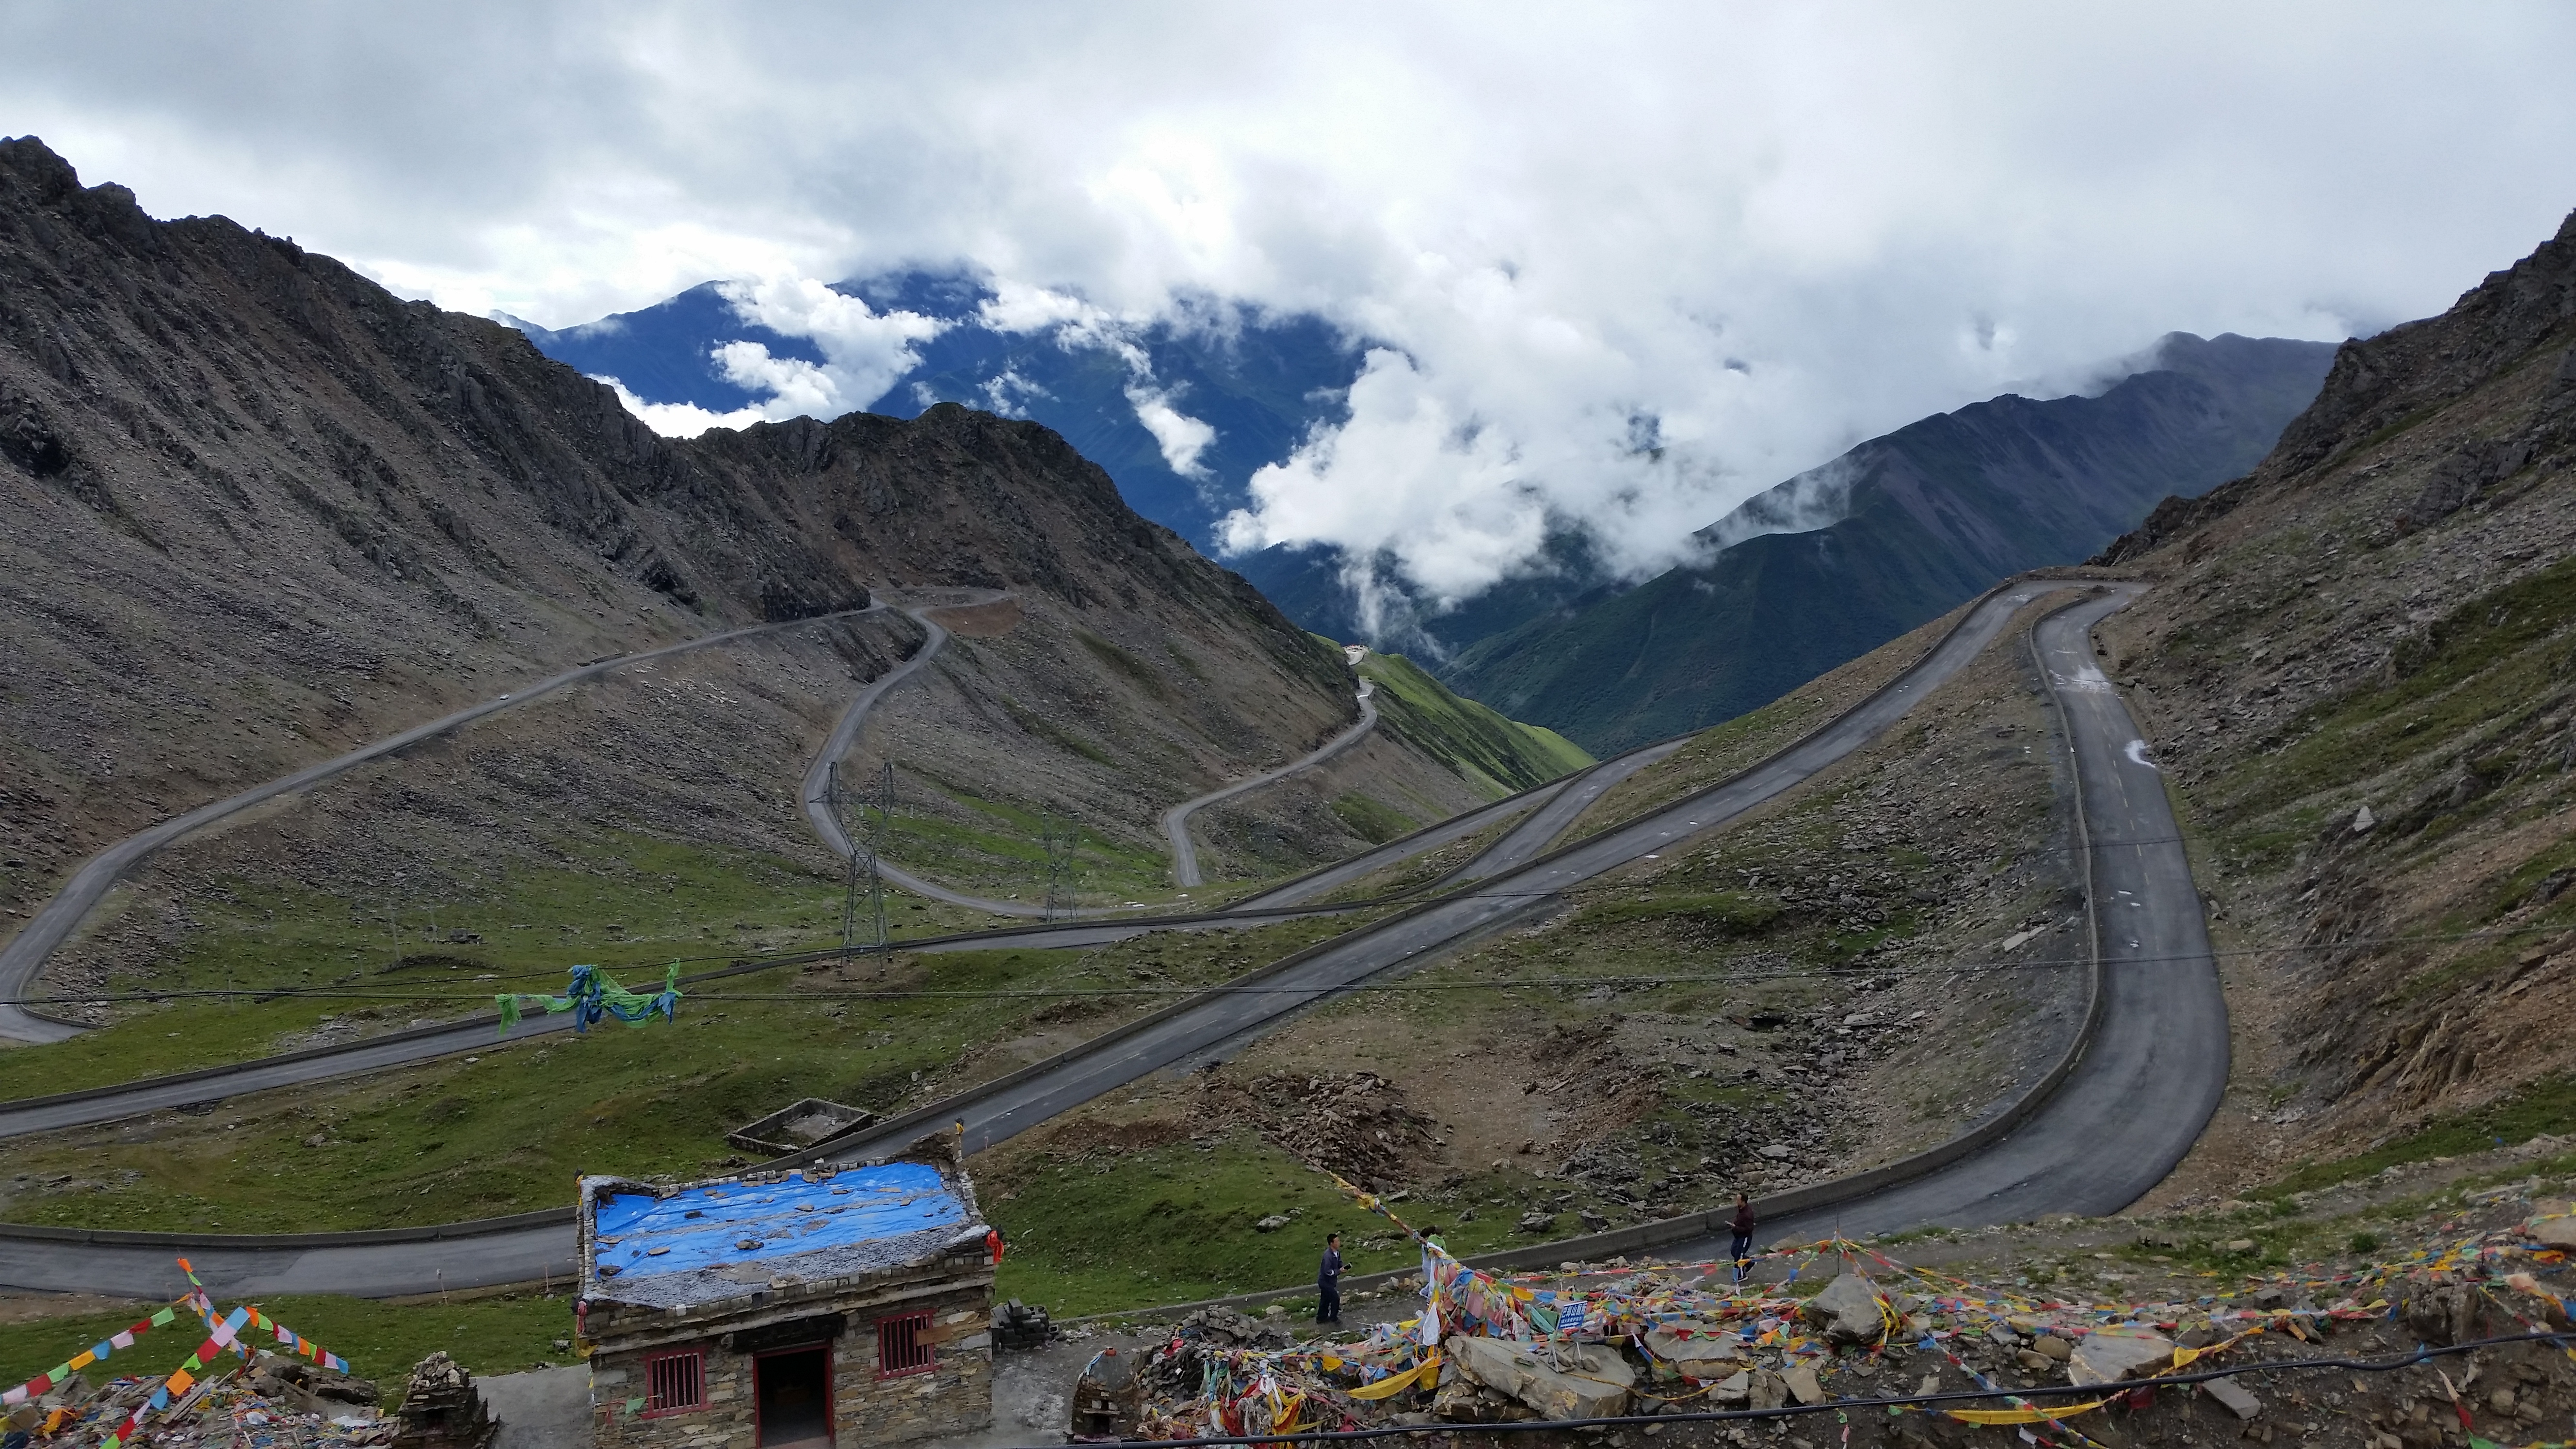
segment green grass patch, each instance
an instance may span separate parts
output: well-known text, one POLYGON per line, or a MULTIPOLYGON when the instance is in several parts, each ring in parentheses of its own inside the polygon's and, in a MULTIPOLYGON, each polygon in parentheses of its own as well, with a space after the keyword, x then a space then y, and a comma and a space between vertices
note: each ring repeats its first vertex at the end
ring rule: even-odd
POLYGON ((2406 1136, 2353 1156, 2328 1162, 2301 1165, 2266 1188, 2266 1197, 2308 1191, 2373 1175, 2389 1166, 2475 1153, 2503 1145, 2515 1145, 2541 1134, 2561 1135, 2576 1130, 2576 1074, 2559 1074, 2531 1084, 2510 1096, 2473 1111, 2439 1121, 2406 1136))
MULTIPOLYGON (((1019 1064, 1021 1056, 981 1057, 989 1044, 1069 1027, 1086 1036, 1168 1003, 1169 995, 924 995, 891 999, 833 997, 838 972, 783 967, 705 985, 684 997, 676 1023, 601 1027, 353 1079, 242 1097, 199 1115, 163 1114, 134 1123, 15 1139, 10 1171, 24 1177, 7 1211, 14 1221, 108 1228, 244 1232, 376 1228, 495 1215, 563 1204, 579 1173, 701 1178, 735 1165, 724 1133, 805 1095, 889 1112, 1019 1064)), ((1025 950, 897 956, 887 977, 855 976, 847 988, 982 992, 1186 989, 1221 981, 1345 927, 1341 922, 1308 919, 1226 933, 1157 933, 1088 952, 1025 950)), ((156 1039, 167 1015, 53 1046, 23 1048, 12 1062, 50 1062, 55 1052, 156 1039)))
POLYGON ((1348 792, 1332 801, 1330 807, 1334 815, 1362 839, 1374 845, 1398 838, 1418 828, 1421 822, 1372 797, 1356 792, 1348 792))
MULTIPOLYGON (((259 1300, 264 1313, 347 1360, 354 1375, 376 1382, 390 1401, 401 1392, 412 1365, 442 1349, 479 1377, 574 1361, 571 1354, 552 1345, 572 1334, 571 1298, 529 1294, 438 1304, 401 1306, 337 1295, 293 1295, 259 1300)), ((0 1381, 13 1385, 53 1368, 151 1313, 147 1308, 0 1324, 0 1381)), ((192 1333, 186 1317, 156 1331, 89 1372, 94 1383, 101 1374, 161 1374, 178 1365, 205 1335, 201 1327, 192 1333)), ((228 1312, 234 1302, 222 1299, 218 1305, 228 1312)))
POLYGON ((1692 917, 1693 922, 1730 936, 1759 935, 1781 917, 1782 909, 1774 896, 1731 889, 1705 893, 1657 893, 1645 897, 1599 901, 1585 905, 1577 925, 1586 926, 1678 916, 1692 917))
MULTIPOLYGON (((1050 823, 1039 811, 981 795, 914 769, 909 778, 932 787, 967 816, 966 820, 898 811, 892 822, 888 858, 947 882, 981 882, 984 890, 1004 890, 1015 885, 1023 898, 1034 899, 1046 889, 1046 850, 1041 840, 1050 823)), ((1160 850, 1139 848, 1067 820, 1057 819, 1053 827, 1069 834, 1075 898, 1086 905, 1137 899, 1169 892, 1168 860, 1160 850)))
POLYGON ((361 983, 431 969, 442 979, 487 973, 531 978, 565 971, 574 960, 627 969, 801 941, 838 926, 841 883, 781 857, 701 845, 682 845, 637 833, 605 831, 549 843, 558 864, 532 868, 504 861, 459 864, 449 878, 374 898, 335 897, 296 886, 263 886, 238 881, 184 902, 195 929, 182 949, 115 979, 119 988, 304 988, 361 983))
MULTIPOLYGON (((1327 1232, 1341 1232, 1347 1273, 1356 1274, 1412 1267, 1420 1256, 1387 1220, 1360 1209, 1322 1174, 1246 1133, 1206 1147, 1183 1141, 1131 1152, 1058 1159, 1041 1152, 1013 1163, 1007 1184, 998 1181, 986 1190, 984 1207, 1011 1246, 998 1275, 997 1296, 1043 1303, 1060 1316, 1116 1311, 1311 1284, 1327 1232), (1256 1224, 1272 1216, 1291 1216, 1289 1225, 1263 1233, 1256 1224)), ((1464 1256, 1539 1240, 1513 1232, 1519 1208, 1478 1204, 1526 1191, 1527 1180, 1488 1173, 1468 1180, 1446 1205, 1411 1200, 1392 1207, 1412 1227, 1439 1230, 1450 1252, 1464 1256)), ((1568 1208, 1563 1231, 1579 1231, 1568 1208)))
MULTIPOLYGON (((2430 753, 2446 763, 2464 744, 2512 727, 2553 703, 2576 668, 2576 649, 2562 637, 2576 620, 2576 557, 2468 601, 2399 644, 2385 673, 2321 706, 2292 726, 2296 740, 2275 755, 2254 757, 2236 768, 2223 787, 2245 813, 2256 814, 2394 770, 2430 753)), ((2499 778, 2510 768, 2510 760, 2486 760, 2499 778)), ((2438 816, 2412 822, 2418 830, 2438 823, 2438 816)))
POLYGON ((1435 757, 1494 798, 1536 786, 1595 763, 1591 754, 1551 730, 1510 720, 1485 705, 1456 694, 1401 655, 1370 653, 1362 658, 1357 671, 1375 685, 1375 700, 1386 729, 1435 757))
MULTIPOLYGON (((364 1035, 488 1009, 493 992, 560 992, 574 963, 597 964, 630 986, 655 981, 673 960, 688 974, 761 954, 822 946, 839 940, 842 886, 784 859, 617 832, 556 844, 557 863, 534 869, 501 860, 468 867, 404 900, 370 901, 239 881, 185 901, 193 927, 178 948, 108 982, 117 991, 308 992, 311 996, 217 996, 125 1009, 114 1025, 61 1043, 13 1049, 0 1099, 48 1094, 250 1059, 284 1049, 331 1016, 354 1022, 364 1035)), ((888 904, 896 937, 942 934, 989 921, 984 915, 898 896, 888 904)))

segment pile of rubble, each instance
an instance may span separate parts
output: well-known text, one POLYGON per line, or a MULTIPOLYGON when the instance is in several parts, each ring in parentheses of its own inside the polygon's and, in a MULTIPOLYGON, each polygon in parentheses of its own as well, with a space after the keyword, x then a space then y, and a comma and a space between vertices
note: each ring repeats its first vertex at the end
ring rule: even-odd
POLYGON ((1408 1180, 1424 1162, 1437 1160, 1440 1146, 1438 1123, 1412 1109, 1400 1088, 1374 1073, 1266 1074, 1241 1082, 1214 1068, 1199 1075, 1199 1095, 1191 1110, 1193 1135, 1202 1139, 1231 1127, 1246 1127, 1303 1162, 1356 1181, 1392 1182, 1408 1180))
MULTIPOLYGON (((293 1358, 263 1351, 226 1373, 218 1365, 166 1408, 151 1414, 130 1443, 180 1449, 333 1449, 390 1444, 393 1430, 379 1415, 377 1385, 293 1358)), ((121 1376, 94 1384, 77 1372, 45 1394, 14 1406, 0 1422, 0 1442, 12 1449, 92 1449, 121 1426, 166 1382, 162 1377, 121 1376)))
MULTIPOLYGON (((1646 1416, 1704 1435, 1724 1426, 1665 1418, 1721 1410, 1770 1410, 1976 1391, 1976 1403, 1877 1409, 1849 1418, 1865 1443, 1955 1443, 1964 1423, 2023 1426, 2040 1442, 2082 1442, 2095 1413, 2133 1416, 2152 1405, 2155 1379, 2182 1371, 2325 1358, 2402 1360, 2418 1348, 2571 1331, 2569 1265, 2576 1224, 2566 1203, 2540 1203, 2538 1212, 2350 1274, 2264 1277, 2178 1301, 2125 1302, 1971 1283, 1899 1263, 1866 1246, 1836 1239, 1765 1255, 1774 1282, 1736 1285, 1729 1263, 1626 1265, 1504 1277, 1467 1268, 1434 1248, 1426 1252, 1423 1313, 1348 1343, 1291 1344, 1280 1330, 1224 1309, 1196 1312, 1140 1361, 1117 1365, 1126 1404, 1118 1432, 1149 1438, 1646 1416)), ((2521 1443, 2576 1411, 2576 1350, 2544 1338, 2372 1374, 2262 1373, 2171 1390, 2179 1436, 2221 1432, 2270 1444, 2277 1428, 2300 1440, 2337 1418, 2377 1449, 2430 1449, 2477 1434, 2521 1443)))
POLYGON ((992 1345, 996 1351, 1025 1351, 1044 1347, 1052 1336, 1053 1330, 1048 1310, 1042 1306, 1028 1305, 1017 1299, 1011 1299, 994 1310, 990 1329, 992 1345))

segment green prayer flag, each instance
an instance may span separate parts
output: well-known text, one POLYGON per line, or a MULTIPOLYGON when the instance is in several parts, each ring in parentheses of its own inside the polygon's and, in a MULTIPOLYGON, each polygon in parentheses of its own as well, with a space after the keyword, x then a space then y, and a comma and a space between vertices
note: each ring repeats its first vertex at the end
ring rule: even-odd
POLYGON ((639 1396, 626 1400, 625 1411, 630 1415, 638 1413, 643 1409, 646 1401, 644 1397, 639 1396))

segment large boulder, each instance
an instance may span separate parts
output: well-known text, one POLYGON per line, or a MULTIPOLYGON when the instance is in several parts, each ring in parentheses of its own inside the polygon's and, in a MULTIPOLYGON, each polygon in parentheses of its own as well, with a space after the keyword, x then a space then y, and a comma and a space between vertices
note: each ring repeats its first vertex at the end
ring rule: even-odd
POLYGON ((1615 1416, 1626 1412, 1635 1378, 1634 1370, 1616 1350, 1602 1344, 1556 1345, 1552 1350, 1564 1365, 1564 1372, 1539 1357, 1533 1345, 1498 1339, 1457 1335, 1445 1340, 1444 1349, 1450 1365, 1463 1376, 1519 1401, 1547 1419, 1572 1419, 1615 1416))
POLYGON ((1825 1395, 1813 1364, 1801 1361, 1786 1368, 1781 1375, 1782 1381, 1790 1395, 1803 1405, 1814 1405, 1824 1401, 1825 1395))
POLYGON ((2559 1201, 2536 1204, 2538 1212, 2526 1231, 2536 1242, 2544 1246, 2576 1251, 2576 1216, 2570 1216, 2571 1210, 2576 1210, 2576 1204, 2559 1201))
POLYGON ((1847 1272, 1834 1278, 1824 1289, 1801 1305, 1800 1314, 1837 1344, 1852 1345, 1878 1342, 1885 1331, 1884 1300, 1867 1277, 1857 1272, 1847 1272))
POLYGON ((2462 1284, 2422 1286, 2410 1291, 2402 1300, 2401 1315, 2408 1328, 2422 1341, 2437 1347, 2446 1347, 2482 1336, 2486 1327, 2486 1300, 2479 1292, 2462 1284))
POLYGON ((1724 1379, 1745 1367, 1746 1350, 1739 1334, 1725 1327, 1685 1322, 1658 1329, 1645 1335, 1642 1345, 1647 1355, 1697 1383, 1724 1379))
POLYGON ((2105 1384, 2152 1375, 2172 1365, 2175 1343, 2151 1329, 2115 1325, 2093 1329, 2074 1348, 2067 1371, 2070 1384, 2105 1384))

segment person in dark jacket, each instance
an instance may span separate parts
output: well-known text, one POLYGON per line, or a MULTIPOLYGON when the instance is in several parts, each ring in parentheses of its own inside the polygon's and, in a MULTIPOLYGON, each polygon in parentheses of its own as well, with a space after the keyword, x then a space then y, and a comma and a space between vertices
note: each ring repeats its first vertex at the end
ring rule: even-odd
POLYGON ((1732 1236, 1729 1256, 1735 1262, 1735 1280, 1739 1285, 1744 1281, 1749 1267, 1753 1235, 1756 1227, 1756 1219, 1746 1194, 1740 1191, 1730 1227, 1732 1236))
POLYGON ((1343 1266, 1342 1256, 1339 1250, 1339 1236, 1338 1232, 1329 1234, 1319 1266, 1317 1323, 1339 1325, 1341 1320, 1338 1282, 1343 1266))

